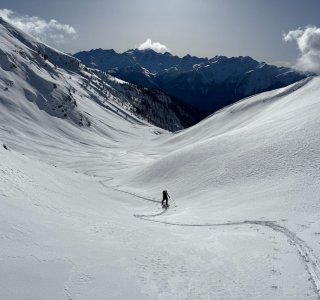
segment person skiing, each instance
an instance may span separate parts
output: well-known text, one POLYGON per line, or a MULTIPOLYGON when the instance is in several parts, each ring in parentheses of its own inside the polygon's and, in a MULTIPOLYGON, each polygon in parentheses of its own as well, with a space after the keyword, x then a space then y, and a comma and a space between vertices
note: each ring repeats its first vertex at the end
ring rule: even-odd
POLYGON ((169 207, 168 202, 168 198, 170 198, 170 196, 167 191, 168 190, 164 190, 163 193, 162 206, 165 207, 169 207), (166 202, 164 205, 164 201, 166 201, 166 202))

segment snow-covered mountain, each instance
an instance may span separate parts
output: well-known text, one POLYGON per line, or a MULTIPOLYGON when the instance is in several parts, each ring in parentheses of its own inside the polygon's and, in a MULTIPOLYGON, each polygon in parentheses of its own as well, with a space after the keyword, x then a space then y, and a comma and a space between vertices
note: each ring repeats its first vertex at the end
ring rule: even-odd
MULTIPOLYGON (((26 105, 24 100, 28 99, 46 113, 55 117, 64 118, 73 123, 82 126, 90 126, 92 121, 81 104, 88 99, 94 99, 98 104, 131 121, 146 121, 168 130, 173 131, 179 130, 195 123, 199 120, 199 113, 192 108, 156 89, 142 88, 115 78, 100 71, 87 68, 77 59, 56 50, 22 33, 0 19, 1 57, 0 88, 3 92, 2 96, 7 102, 20 101, 22 106, 26 105)), ((10 104, 18 107, 17 102, 10 104)))
POLYGON ((250 97, 219 111, 188 130, 172 133, 148 124, 123 108, 112 85, 119 87, 120 81, 99 72, 77 67, 77 61, 50 48, 38 54, 39 43, 5 23, 0 23, 1 54, 0 77, 3 90, 0 94, 0 235, 0 299, 7 299, 279 299, 318 299, 320 295, 320 151, 320 77, 308 78, 287 87, 250 97), (106 88, 110 94, 104 103, 100 99, 99 79, 111 85, 106 88), (161 209, 161 193, 165 188, 170 194, 170 209, 161 209), (59 99, 70 95, 69 86, 76 88, 71 101, 63 102, 63 112, 56 108, 59 99))
POLYGON ((153 87, 158 88, 169 94, 174 96, 197 108, 211 113, 225 106, 244 98, 261 92, 283 87, 307 77, 313 74, 299 72, 288 68, 269 65, 263 62, 259 62, 249 57, 236 57, 228 58, 220 55, 210 59, 187 55, 183 57, 174 56, 167 52, 162 54, 149 49, 145 50, 129 50, 123 53, 117 53, 113 50, 96 49, 89 51, 83 51, 73 55, 88 66, 102 70, 129 82, 147 87, 153 87))

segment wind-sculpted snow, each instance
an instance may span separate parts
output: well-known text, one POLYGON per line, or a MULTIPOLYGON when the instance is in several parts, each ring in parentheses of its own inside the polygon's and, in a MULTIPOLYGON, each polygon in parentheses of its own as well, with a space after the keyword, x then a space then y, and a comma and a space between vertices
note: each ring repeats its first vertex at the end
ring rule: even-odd
MULTIPOLYGON (((173 134, 152 125, 131 110, 139 96, 149 98, 140 89, 98 71, 76 66, 76 60, 65 69, 52 61, 68 62, 69 57, 53 51, 46 60, 43 52, 34 50, 38 42, 0 21, 0 86, 3 90, 0 94, 0 295, 1 299, 208 299, 319 299, 320 216, 320 151, 319 121, 320 109, 320 79, 316 77, 284 88, 245 99, 220 111, 193 127, 173 134), (162 190, 168 190, 170 209, 162 210, 161 204, 162 190), (78 105, 63 100, 70 95, 78 105), (55 52, 58 59, 51 60, 55 52)), ((168 104, 166 96, 162 95, 153 108, 168 104)), ((177 118, 167 123, 178 128, 177 118)))

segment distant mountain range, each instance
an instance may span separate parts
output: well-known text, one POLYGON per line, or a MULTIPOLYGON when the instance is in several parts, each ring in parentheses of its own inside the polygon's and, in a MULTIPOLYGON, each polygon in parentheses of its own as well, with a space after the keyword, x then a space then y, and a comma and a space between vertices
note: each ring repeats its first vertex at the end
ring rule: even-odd
POLYGON ((161 54, 150 49, 144 50, 135 49, 120 53, 110 50, 97 49, 79 52, 73 55, 79 59, 87 66, 101 70, 121 79, 144 87, 160 89, 166 93, 209 114, 225 106, 251 95, 289 85, 314 74, 301 72, 285 67, 279 67, 256 61, 250 57, 234 57, 216 56, 212 58, 200 58, 195 56, 187 55, 181 58, 168 53, 161 54))

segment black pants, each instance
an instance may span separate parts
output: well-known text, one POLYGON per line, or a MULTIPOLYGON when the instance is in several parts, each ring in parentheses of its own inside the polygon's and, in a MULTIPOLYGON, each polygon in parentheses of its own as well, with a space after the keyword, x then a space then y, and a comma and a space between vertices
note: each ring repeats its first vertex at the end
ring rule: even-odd
POLYGON ((166 204, 165 205, 168 206, 168 199, 166 196, 164 199, 163 197, 162 204, 163 206, 164 204, 164 201, 166 201, 166 204))

